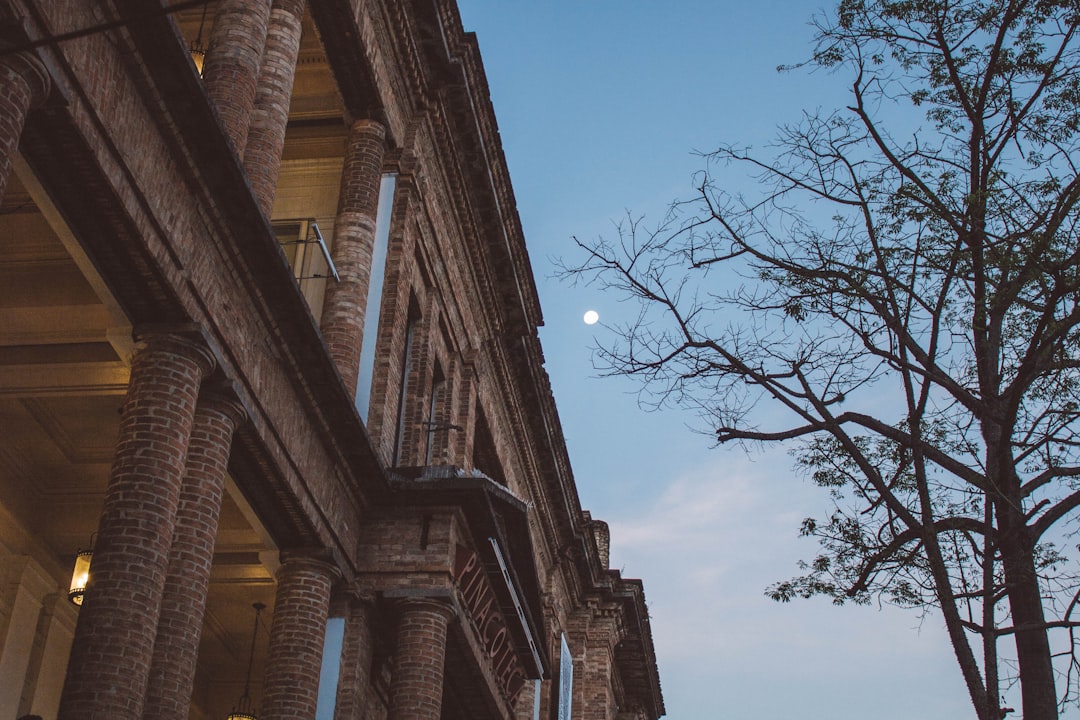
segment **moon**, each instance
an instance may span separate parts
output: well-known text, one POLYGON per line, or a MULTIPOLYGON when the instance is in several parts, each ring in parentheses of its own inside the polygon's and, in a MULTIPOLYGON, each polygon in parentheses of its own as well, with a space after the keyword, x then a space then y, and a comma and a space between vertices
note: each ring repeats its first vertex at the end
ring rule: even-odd
POLYGON ((599 319, 599 314, 594 310, 589 310, 584 313, 583 319, 584 323, 588 325, 593 325, 597 323, 599 319))

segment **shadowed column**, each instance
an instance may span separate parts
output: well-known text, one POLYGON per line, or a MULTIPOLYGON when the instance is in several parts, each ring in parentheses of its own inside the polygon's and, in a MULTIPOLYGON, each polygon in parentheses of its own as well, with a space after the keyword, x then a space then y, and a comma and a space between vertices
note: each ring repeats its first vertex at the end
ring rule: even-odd
POLYGON ((222 0, 216 12, 203 69, 203 78, 207 94, 217 111, 227 136, 232 142, 238 156, 242 158, 255 101, 263 51, 266 44, 271 0, 222 0))
POLYGON ((129 388, 121 413, 119 438, 99 525, 90 579, 78 621, 58 717, 62 720, 136 720, 141 718, 173 536, 186 457, 200 383, 213 367, 212 357, 203 347, 177 335, 162 334, 139 339, 143 342, 134 355, 129 388))
POLYGON ((574 659, 573 699, 572 704, 574 716, 589 720, 612 720, 618 710, 615 702, 613 678, 615 670, 614 651, 623 634, 617 613, 611 609, 593 608, 583 608, 574 613, 570 620, 568 628, 574 659))
POLYGON ((15 155, 25 125, 27 114, 31 109, 45 100, 51 87, 51 81, 41 61, 26 53, 15 53, 0 56, 0 201, 5 195, 15 155))
POLYGON ((227 467, 234 430, 245 416, 243 409, 224 388, 204 388, 199 398, 189 445, 159 623, 143 716, 148 720, 184 720, 188 717, 206 603, 227 467))
POLYGON ((264 678, 261 720, 310 720, 316 713, 323 646, 329 611, 331 587, 339 572, 335 566, 323 560, 303 554, 286 554, 277 575, 277 587, 267 667, 264 678))
POLYGON ((252 118, 243 155, 243 163, 256 198, 266 217, 270 217, 274 201, 285 137, 290 102, 301 37, 305 0, 273 0, 265 50, 263 55, 252 118))
POLYGON ((335 705, 335 720, 358 720, 364 716, 363 712, 370 700, 372 667, 374 647, 372 611, 368 603, 360 600, 352 600, 346 620, 341 660, 341 668, 335 705))
POLYGON ((453 611, 447 602, 435 599, 419 598, 401 601, 397 633, 397 643, 393 664, 388 720, 440 720, 448 627, 453 611))
POLYGON ((374 243, 375 227, 383 158, 385 150, 385 129, 380 123, 370 120, 358 120, 352 126, 348 137, 332 246, 332 258, 341 281, 328 284, 324 300, 321 328, 332 357, 351 397, 355 398, 374 243))

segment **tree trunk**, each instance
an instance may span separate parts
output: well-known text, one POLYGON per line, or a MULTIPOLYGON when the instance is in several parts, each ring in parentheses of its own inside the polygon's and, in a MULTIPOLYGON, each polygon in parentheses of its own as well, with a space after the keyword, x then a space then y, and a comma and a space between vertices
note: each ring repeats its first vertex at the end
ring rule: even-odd
POLYGON ((984 518, 986 529, 983 539, 982 585, 983 589, 982 608, 982 635, 983 665, 985 669, 986 709, 996 720, 1000 720, 1001 702, 997 626, 995 568, 994 557, 997 551, 994 539, 994 522, 995 504, 993 498, 987 495, 984 506, 984 518))
POLYGON ((1058 720, 1058 711, 1054 672, 1045 618, 1043 601, 1035 560, 1035 544, 1026 521, 1021 483, 1011 452, 1012 426, 988 419, 1015 416, 1011 408, 993 407, 988 418, 982 419, 982 429, 987 451, 986 473, 990 488, 996 489, 992 498, 997 518, 997 545, 1000 552, 1006 592, 1010 609, 1017 655, 1022 703, 1022 717, 1026 720, 1058 720))
POLYGON ((1019 502, 998 502, 999 541, 1008 599, 1015 631, 1015 640, 1019 669, 1024 720, 1058 720, 1057 701, 1054 675, 1041 595, 1035 564, 1034 550, 1019 502))

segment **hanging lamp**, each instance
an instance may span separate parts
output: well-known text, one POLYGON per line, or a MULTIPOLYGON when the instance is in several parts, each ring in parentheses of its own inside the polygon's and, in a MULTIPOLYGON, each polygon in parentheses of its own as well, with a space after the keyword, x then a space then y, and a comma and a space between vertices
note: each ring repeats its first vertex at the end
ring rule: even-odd
POLYGON ((255 611, 255 615, 249 654, 246 680, 243 693, 239 700, 225 720, 258 720, 253 703, 250 696, 250 684, 260 613, 267 605, 257 602, 252 605, 255 611))
POLYGON ((207 46, 204 42, 203 37, 207 8, 208 3, 204 3, 202 9, 202 13, 196 38, 190 44, 189 49, 192 59, 201 78, 202 75, 204 62, 207 50, 207 46))
POLYGON ((90 577, 90 571, 94 542, 95 533, 91 535, 89 548, 79 550, 76 555, 68 595, 69 601, 78 606, 82 605, 90 577))

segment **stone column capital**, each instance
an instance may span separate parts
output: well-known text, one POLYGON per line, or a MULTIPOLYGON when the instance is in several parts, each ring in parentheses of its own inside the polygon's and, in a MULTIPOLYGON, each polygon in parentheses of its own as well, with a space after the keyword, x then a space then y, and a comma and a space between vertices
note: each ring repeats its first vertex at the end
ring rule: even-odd
POLYGON ((230 420, 234 428, 245 422, 250 415, 241 399, 235 382, 215 377, 204 383, 200 390, 199 405, 223 414, 230 420))
MULTIPOLYGON (((26 84, 30 92, 30 100, 29 109, 35 108, 43 104, 50 94, 53 85, 51 77, 43 62, 30 52, 14 52, 0 55, 0 68, 5 74, 17 76, 26 84)), ((0 51, 6 49, 0 44, 0 51)))
MULTIPOLYGON (((28 114, 31 109, 43 103, 48 96, 52 83, 48 71, 37 57, 27 52, 10 52, 0 56, 0 200, 4 197, 28 114)), ((11 41, 0 40, 0 51, 11 48, 11 41)), ((0 38, 4 33, 5 28, 0 28, 0 38)))
POLYGON ((341 571, 333 556, 331 551, 320 548, 292 548, 280 551, 280 566, 277 572, 279 577, 284 573, 305 570, 325 575, 332 582, 341 577, 341 571))
POLYGON ((210 375, 217 365, 215 354, 203 334, 193 325, 145 325, 135 328, 133 335, 137 353, 160 351, 173 353, 188 358, 197 364, 204 379, 210 375))
POLYGON ((387 129, 384 123, 378 120, 371 118, 355 118, 350 125, 350 134, 360 134, 377 135, 381 138, 385 138, 387 133, 387 129))
POLYGON ((400 614, 411 612, 430 612, 439 614, 449 621, 457 614, 450 597, 436 596, 405 596, 396 598, 392 601, 394 609, 400 614))

